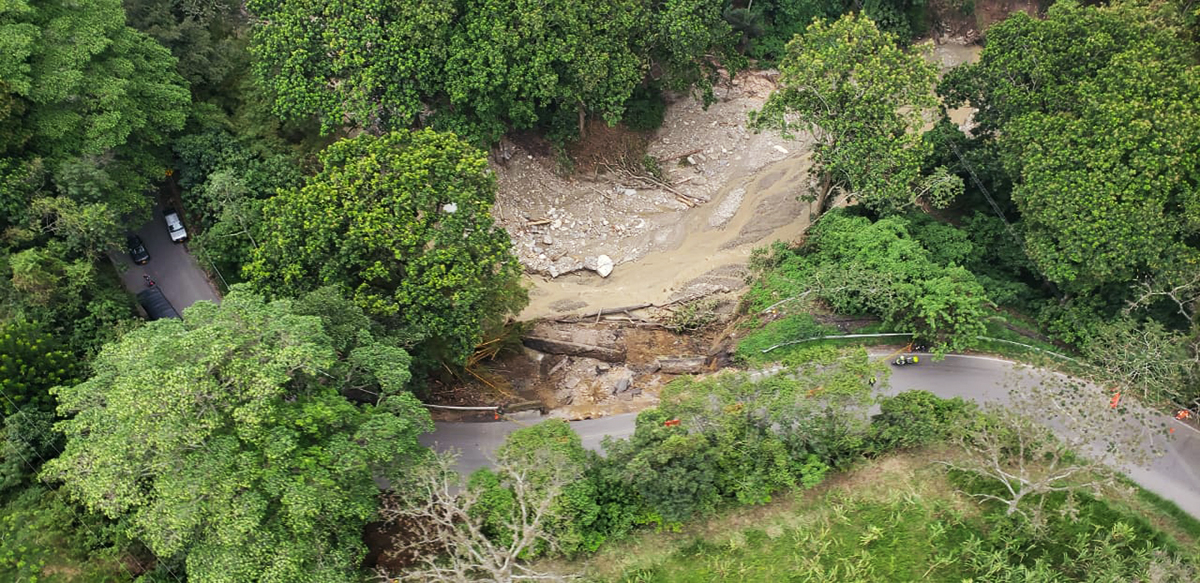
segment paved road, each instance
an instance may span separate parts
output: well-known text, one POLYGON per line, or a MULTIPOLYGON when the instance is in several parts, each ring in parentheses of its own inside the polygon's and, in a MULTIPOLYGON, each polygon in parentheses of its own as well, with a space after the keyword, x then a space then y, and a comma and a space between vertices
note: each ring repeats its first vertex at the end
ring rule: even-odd
MULTIPOLYGON (((893 367, 889 385, 883 392, 893 394, 908 390, 926 389, 942 397, 961 397, 978 402, 1007 402, 1009 395, 1009 375, 1015 365, 1008 361, 987 357, 950 355, 942 362, 923 362, 917 366, 893 367)), ((1188 513, 1200 519, 1200 432, 1167 417, 1162 419, 1176 428, 1173 440, 1160 444, 1166 452, 1148 467, 1125 468, 1127 475, 1143 487, 1173 501, 1188 513)), ((488 464, 491 456, 507 434, 520 426, 514 422, 437 423, 435 432, 424 437, 423 442, 440 450, 452 448, 461 451, 460 471, 469 472, 488 464)), ((636 414, 625 414, 597 419, 572 422, 572 427, 581 436, 584 446, 599 451, 602 438, 607 435, 622 437, 632 434, 636 414)))
POLYGON ((122 282, 130 292, 135 294, 145 289, 143 274, 150 276, 179 313, 197 301, 206 300, 220 302, 220 297, 192 255, 187 252, 186 243, 176 244, 171 241, 163 216, 162 207, 160 202, 154 207, 152 219, 136 231, 150 255, 150 260, 146 265, 140 266, 133 264, 127 252, 109 254, 123 271, 122 282))

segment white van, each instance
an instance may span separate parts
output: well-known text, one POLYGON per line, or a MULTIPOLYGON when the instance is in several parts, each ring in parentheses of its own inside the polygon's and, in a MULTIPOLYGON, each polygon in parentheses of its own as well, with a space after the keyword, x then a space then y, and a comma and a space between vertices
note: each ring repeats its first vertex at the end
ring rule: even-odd
POLYGON ((164 216, 172 242, 177 243, 187 241, 188 235, 177 211, 169 210, 164 215, 164 216))

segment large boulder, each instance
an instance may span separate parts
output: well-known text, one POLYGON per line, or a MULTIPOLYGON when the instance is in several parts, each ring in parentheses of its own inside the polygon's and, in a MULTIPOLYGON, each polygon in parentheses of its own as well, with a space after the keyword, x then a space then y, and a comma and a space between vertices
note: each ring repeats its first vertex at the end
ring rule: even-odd
POLYGON ((707 371, 707 357, 685 357, 683 358, 659 358, 657 361, 659 368, 659 372, 666 374, 699 374, 707 371))

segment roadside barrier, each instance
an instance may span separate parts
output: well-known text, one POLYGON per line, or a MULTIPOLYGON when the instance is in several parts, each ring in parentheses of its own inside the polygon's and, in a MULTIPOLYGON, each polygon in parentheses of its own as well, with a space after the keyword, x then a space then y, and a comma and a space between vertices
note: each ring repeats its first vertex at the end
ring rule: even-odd
MULTIPOLYGON (((779 348, 816 340, 835 339, 870 338, 897 337, 912 337, 913 333, 872 333, 870 334, 826 335, 800 339, 778 344, 762 350, 764 354, 779 348)), ((1065 355, 1023 343, 1002 339, 983 336, 977 336, 976 339, 993 342, 997 342, 1021 347, 1043 353, 1081 365, 1081 361, 1065 355)))

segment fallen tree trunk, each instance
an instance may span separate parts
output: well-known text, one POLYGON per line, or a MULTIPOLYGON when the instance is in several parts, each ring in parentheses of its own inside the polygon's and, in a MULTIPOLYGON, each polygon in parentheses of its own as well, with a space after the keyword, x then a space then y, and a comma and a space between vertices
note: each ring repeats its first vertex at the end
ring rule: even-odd
POLYGON ((622 362, 625 358, 625 353, 623 349, 572 342, 567 340, 530 336, 521 339, 524 345, 535 350, 551 354, 559 354, 592 358, 609 362, 622 362))

